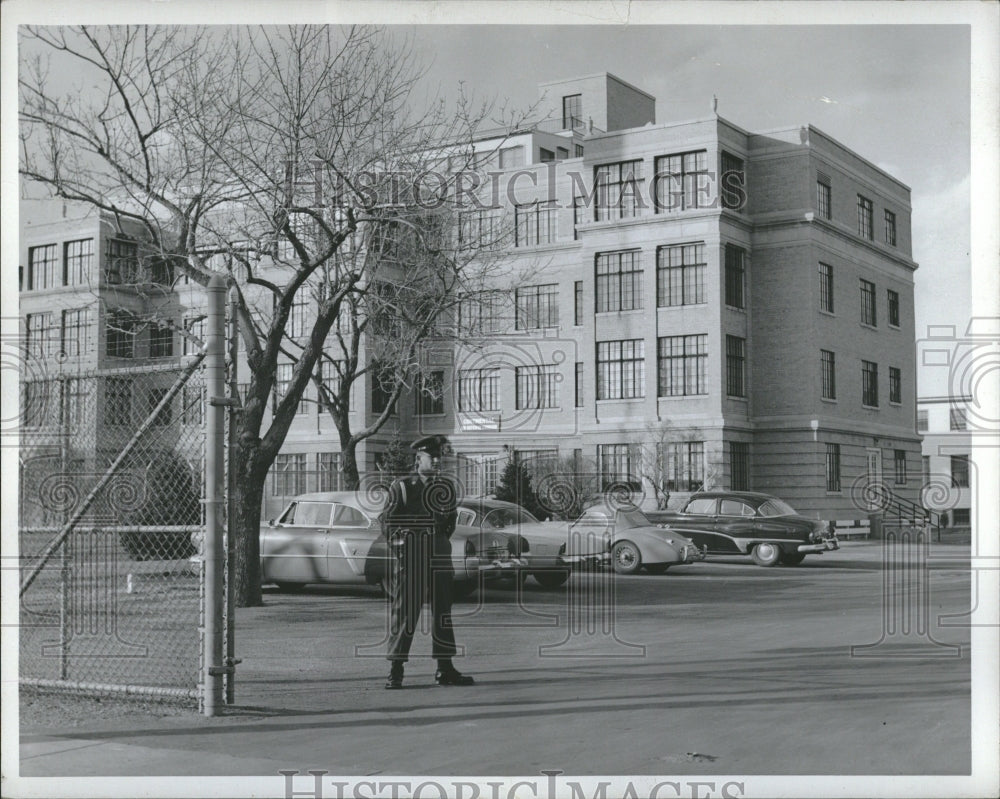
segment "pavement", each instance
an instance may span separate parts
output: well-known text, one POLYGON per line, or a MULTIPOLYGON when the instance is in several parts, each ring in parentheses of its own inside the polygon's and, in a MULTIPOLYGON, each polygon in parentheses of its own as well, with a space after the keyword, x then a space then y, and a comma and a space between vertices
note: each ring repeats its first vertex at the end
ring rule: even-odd
MULTIPOLYGON (((478 681, 472 688, 434 686, 428 636, 417 636, 403 691, 385 691, 384 605, 368 590, 339 591, 318 587, 298 595, 267 593, 264 607, 241 609, 237 616, 239 667, 236 704, 214 719, 192 714, 96 719, 75 729, 21 728, 20 777, 164 777, 176 789, 190 776, 205 795, 228 795, 239 782, 216 783, 206 777, 253 778, 254 795, 290 795, 282 770, 384 778, 388 775, 540 775, 547 770, 576 775, 714 775, 712 791, 695 796, 721 795, 728 775, 929 775, 960 780, 972 770, 969 627, 938 624, 941 616, 969 611, 968 545, 941 544, 933 548, 928 581, 932 628, 924 634, 888 636, 880 542, 847 542, 841 551, 807 559, 801 567, 765 569, 731 558, 671 569, 666 575, 618 578, 609 613, 588 617, 572 599, 601 586, 585 576, 573 575, 572 591, 506 590, 456 605, 457 639, 468 653, 455 662, 478 681)), ((315 797, 309 777, 302 776, 294 789, 315 797)))

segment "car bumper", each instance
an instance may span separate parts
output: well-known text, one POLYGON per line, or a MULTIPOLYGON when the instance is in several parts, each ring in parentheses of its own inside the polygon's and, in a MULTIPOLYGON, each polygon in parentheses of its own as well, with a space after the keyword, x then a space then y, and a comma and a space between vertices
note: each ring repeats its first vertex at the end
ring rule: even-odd
POLYGON ((507 558, 481 562, 478 567, 478 573, 482 574, 488 579, 493 579, 513 576, 519 571, 527 567, 527 561, 522 558, 511 557, 507 558))
POLYGON ((680 563, 690 563, 705 560, 707 553, 707 547, 699 548, 693 545, 683 547, 680 563))
POLYGON ((802 544, 797 547, 798 553, 821 553, 827 551, 834 551, 839 549, 839 542, 835 539, 825 539, 823 541, 811 544, 802 544))

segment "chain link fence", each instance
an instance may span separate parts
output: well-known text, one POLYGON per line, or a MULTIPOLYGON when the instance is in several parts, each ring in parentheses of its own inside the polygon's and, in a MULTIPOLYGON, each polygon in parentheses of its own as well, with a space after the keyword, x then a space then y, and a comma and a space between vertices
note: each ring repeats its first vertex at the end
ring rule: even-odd
POLYGON ((21 578, 20 627, 20 680, 24 686, 59 687, 90 693, 121 693, 198 700, 202 672, 203 578, 191 536, 204 536, 205 407, 204 367, 200 357, 186 366, 178 365, 23 379, 21 383, 19 525, 21 578))

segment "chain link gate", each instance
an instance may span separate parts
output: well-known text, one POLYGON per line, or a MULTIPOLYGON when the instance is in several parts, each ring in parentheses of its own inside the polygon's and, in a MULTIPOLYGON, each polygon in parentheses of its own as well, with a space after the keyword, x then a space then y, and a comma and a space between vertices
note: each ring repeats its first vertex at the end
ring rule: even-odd
MULTIPOLYGON (((222 515, 208 498, 222 471, 221 457, 214 467, 209 438, 213 412, 222 413, 221 391, 210 396, 206 349, 185 364, 99 371, 22 381, 20 426, 19 541, 21 580, 19 616, 19 683, 24 686, 84 693, 174 699, 213 708, 217 702, 207 701, 209 674, 232 674, 232 658, 222 667, 225 638, 211 634, 224 626, 225 586, 219 578, 207 590, 208 523, 215 523, 220 543, 222 515)), ((220 451, 223 426, 216 418, 213 431, 220 451)), ((216 343, 220 354, 222 337, 220 320, 216 343)))

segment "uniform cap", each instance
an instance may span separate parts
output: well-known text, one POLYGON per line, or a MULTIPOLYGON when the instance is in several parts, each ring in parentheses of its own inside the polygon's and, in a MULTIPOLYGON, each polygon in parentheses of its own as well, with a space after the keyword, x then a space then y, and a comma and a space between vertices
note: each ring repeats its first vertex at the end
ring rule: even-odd
POLYGON ((430 435, 413 442, 409 447, 416 452, 426 452, 432 457, 439 457, 443 454, 450 454, 451 450, 451 445, 447 437, 440 435, 430 435))

